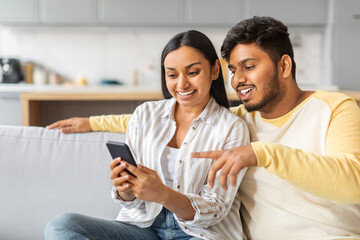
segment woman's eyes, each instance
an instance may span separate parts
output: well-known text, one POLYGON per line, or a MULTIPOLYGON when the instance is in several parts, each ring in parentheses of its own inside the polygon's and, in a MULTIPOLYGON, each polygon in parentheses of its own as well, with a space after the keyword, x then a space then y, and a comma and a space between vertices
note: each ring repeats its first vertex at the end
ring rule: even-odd
POLYGON ((189 74, 187 75, 191 76, 195 76, 200 72, 198 71, 192 71, 187 73, 189 74))
MULTIPOLYGON (((191 77, 194 76, 198 75, 200 71, 191 71, 186 74, 191 77)), ((167 76, 166 74, 167 78, 172 79, 174 79, 178 77, 178 74, 167 74, 167 76)))
POLYGON ((173 79, 176 78, 176 74, 167 74, 167 78, 173 79))

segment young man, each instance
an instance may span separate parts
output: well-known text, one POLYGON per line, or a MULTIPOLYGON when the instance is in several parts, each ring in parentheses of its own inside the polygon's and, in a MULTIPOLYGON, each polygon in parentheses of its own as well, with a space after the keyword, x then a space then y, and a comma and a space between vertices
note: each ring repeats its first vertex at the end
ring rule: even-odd
POLYGON ((233 111, 247 121, 250 131, 252 145, 227 150, 199 153, 195 153, 192 157, 217 159, 209 173, 209 181, 212 185, 216 173, 220 168, 221 182, 225 187, 228 174, 233 185, 238 172, 244 167, 250 167, 240 187, 243 206, 242 214, 249 239, 314 239, 329 239, 360 238, 360 111, 354 100, 339 93, 315 92, 302 91, 297 85, 295 78, 295 65, 292 46, 288 36, 287 27, 275 19, 264 17, 256 17, 241 22, 229 31, 221 47, 222 55, 229 63, 229 68, 232 73, 232 86, 244 104, 233 111))
MULTIPOLYGON (((226 150, 198 153, 193 153, 193 157, 217 159, 209 173, 209 184, 213 183, 216 174, 220 174, 221 183, 224 187, 228 178, 234 184, 237 175, 242 168, 249 167, 240 188, 244 226, 249 239, 360 239, 360 111, 354 100, 342 94, 320 91, 314 92, 302 91, 297 85, 295 77, 295 65, 292 46, 288 36, 287 27, 277 20, 267 17, 255 17, 240 22, 228 32, 221 49, 223 57, 229 62, 229 68, 232 72, 232 86, 244 104, 231 110, 246 121, 249 127, 251 136, 251 145, 226 150)), ((130 115, 92 117, 88 119, 75 119, 62 121, 52 127, 70 126, 67 131, 117 131, 124 132, 130 115), (73 128, 80 121, 86 122, 73 128)))

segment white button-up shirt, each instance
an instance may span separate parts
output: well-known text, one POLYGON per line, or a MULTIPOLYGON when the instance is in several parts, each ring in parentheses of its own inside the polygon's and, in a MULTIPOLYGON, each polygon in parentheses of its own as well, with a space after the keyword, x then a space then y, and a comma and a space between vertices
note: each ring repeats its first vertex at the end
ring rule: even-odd
MULTIPOLYGON (((243 233, 239 211, 241 203, 238 192, 238 188, 246 170, 242 170, 238 175, 236 187, 232 187, 228 180, 228 190, 224 191, 221 187, 219 179, 215 179, 215 186, 210 190, 207 183, 207 175, 213 160, 209 159, 197 159, 189 157, 192 152, 226 149, 249 144, 249 133, 244 121, 223 107, 218 105, 212 97, 199 117, 193 120, 180 148, 175 164, 173 185, 173 189, 186 195, 189 199, 196 213, 193 220, 187 221, 181 219, 174 215, 182 229, 187 233, 200 238, 211 239, 246 239, 243 233)), ((130 121, 127 131, 127 142, 137 162, 149 168, 156 170, 164 184, 165 180, 161 167, 161 156, 165 148, 175 134, 176 124, 173 115, 176 99, 147 102, 137 107, 130 121)), ((115 188, 113 188, 112 196, 114 200, 123 206, 118 215, 117 220, 143 227, 149 227, 160 212, 163 206, 159 204, 138 199, 129 202, 120 200, 115 188)))

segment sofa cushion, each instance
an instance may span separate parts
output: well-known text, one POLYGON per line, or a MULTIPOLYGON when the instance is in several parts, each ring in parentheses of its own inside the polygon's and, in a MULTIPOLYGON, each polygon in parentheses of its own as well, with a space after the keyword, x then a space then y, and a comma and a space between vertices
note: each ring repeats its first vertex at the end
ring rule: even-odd
POLYGON ((109 175, 109 165, 111 157, 105 146, 106 140, 125 141, 125 134, 93 132, 95 133, 62 134, 57 130, 48 130, 44 128, 38 127, 0 126, 0 227, 0 239, 43 239, 43 230, 50 219, 63 212, 75 212, 102 218, 115 219, 120 207, 112 201, 110 194, 112 185, 109 175))

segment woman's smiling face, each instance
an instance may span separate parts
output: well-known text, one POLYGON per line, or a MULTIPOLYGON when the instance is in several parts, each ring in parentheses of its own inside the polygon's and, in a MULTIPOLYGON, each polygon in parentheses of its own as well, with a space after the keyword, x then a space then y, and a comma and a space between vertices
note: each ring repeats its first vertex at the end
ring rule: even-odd
POLYGON ((183 46, 171 52, 165 57, 164 64, 166 83, 166 85, 170 93, 177 101, 180 106, 197 109, 204 109, 210 98, 210 90, 212 81, 217 79, 219 73, 217 63, 212 68, 209 62, 199 50, 188 46, 183 46))

